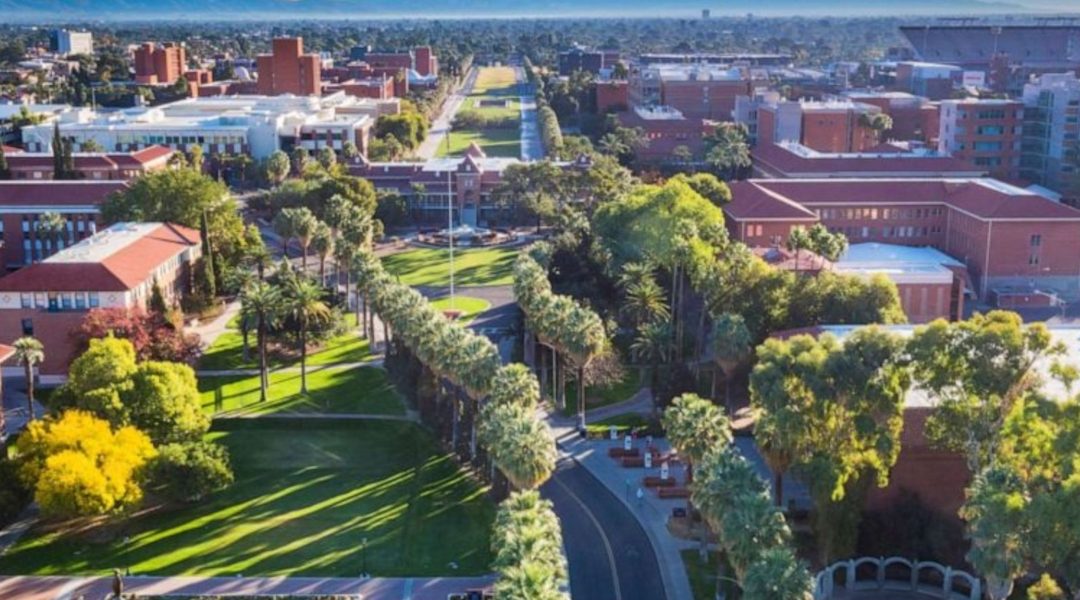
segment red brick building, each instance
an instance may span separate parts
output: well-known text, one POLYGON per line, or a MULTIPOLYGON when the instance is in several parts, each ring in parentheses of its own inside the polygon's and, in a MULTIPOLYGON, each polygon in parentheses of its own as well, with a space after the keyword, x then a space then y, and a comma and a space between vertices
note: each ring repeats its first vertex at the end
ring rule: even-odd
POLYGON ((275 38, 272 43, 272 54, 261 54, 257 56, 258 83, 257 88, 259 94, 266 95, 290 94, 304 96, 321 94, 321 60, 317 54, 304 54, 303 49, 303 38, 275 38))
POLYGON ((661 64, 644 66, 631 72, 629 83, 630 105, 643 107, 666 106, 676 109, 688 119, 707 119, 721 121, 731 121, 736 97, 749 95, 752 90, 752 82, 744 69, 722 68, 710 65, 661 64))
POLYGON ((782 244, 793 228, 821 222, 831 230, 844 233, 852 243, 875 242, 937 248, 965 265, 974 293, 985 299, 992 294, 1020 291, 1043 291, 1069 299, 1080 297, 1080 211, 992 179, 926 179, 827 179, 749 180, 732 184, 733 201, 723 208, 732 237, 752 246, 772 246, 782 244))
POLYGON ((101 224, 99 207, 109 195, 127 188, 127 182, 117 180, 83 181, 0 181, 0 273, 19 268, 46 257, 95 233, 101 224), (51 237, 39 231, 39 218, 46 213, 59 213, 66 222, 66 232, 51 237))
POLYGON ((940 105, 932 102, 925 98, 904 92, 890 91, 852 91, 843 93, 843 97, 855 102, 876 106, 892 119, 892 127, 887 133, 888 139, 911 141, 915 140, 930 144, 937 145, 940 114, 940 105))
POLYGON ((1023 105, 1021 101, 1005 100, 967 99, 963 100, 945 100, 940 103, 939 151, 968 160, 979 167, 985 168, 996 178, 1015 182, 1019 177, 1023 115, 1023 105))
POLYGON ((643 161, 669 161, 675 159, 675 150, 680 147, 685 147, 695 157, 699 158, 704 149, 703 137, 715 130, 716 122, 706 120, 686 118, 676 110, 663 106, 654 108, 636 107, 627 111, 616 113, 621 126, 631 128, 640 128, 648 142, 648 146, 637 151, 636 156, 643 161))
MULTIPOLYGON (((168 168, 169 159, 174 155, 174 150, 161 146, 153 146, 129 152, 91 153, 73 153, 73 163, 77 179, 98 180, 130 180, 147 173, 168 168)), ((24 152, 6 157, 12 180, 52 180, 54 173, 53 153, 29 153, 24 152)))
POLYGON ((135 75, 136 82, 142 84, 172 84, 182 77, 187 65, 186 52, 184 48, 178 44, 169 42, 159 45, 152 42, 146 42, 137 48, 134 53, 135 75))
POLYGON ((751 152, 756 176, 767 178, 873 178, 980 177, 987 174, 986 169, 981 169, 964 160, 930 151, 918 150, 913 151, 897 144, 881 144, 860 153, 836 153, 820 152, 795 143, 783 142, 775 144, 758 144, 751 152))
POLYGON ((629 85, 627 81, 612 80, 614 81, 598 81, 595 85, 596 100, 597 112, 601 114, 608 112, 617 112, 629 110, 629 85))
POLYGON ((9 344, 22 335, 32 335, 42 341, 45 348, 45 359, 38 369, 44 383, 58 383, 64 379, 75 349, 70 334, 93 308, 146 308, 155 280, 165 294, 167 302, 177 301, 190 287, 192 267, 200 255, 200 237, 198 231, 175 225, 158 223, 118 223, 46 259, 0 278, 0 343, 9 344))

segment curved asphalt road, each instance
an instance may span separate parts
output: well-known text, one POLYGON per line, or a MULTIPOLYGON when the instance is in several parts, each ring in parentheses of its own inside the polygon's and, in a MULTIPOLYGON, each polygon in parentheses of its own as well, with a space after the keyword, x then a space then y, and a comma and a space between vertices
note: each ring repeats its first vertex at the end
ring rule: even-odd
POLYGON ((574 598, 593 600, 667 600, 657 560, 650 542, 641 526, 626 506, 579 464, 571 459, 562 459, 552 477, 541 489, 542 495, 552 501, 561 524, 568 561, 571 591, 574 598))

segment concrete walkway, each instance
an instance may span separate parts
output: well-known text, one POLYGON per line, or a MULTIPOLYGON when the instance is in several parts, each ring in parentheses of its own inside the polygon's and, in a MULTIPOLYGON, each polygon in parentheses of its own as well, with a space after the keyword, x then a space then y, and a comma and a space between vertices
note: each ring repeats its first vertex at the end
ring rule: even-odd
MULTIPOLYGON (((312 373, 325 370, 347 370, 362 367, 381 367, 384 360, 380 357, 366 361, 333 363, 317 365, 307 365, 307 373, 312 373)), ((247 376, 258 375, 260 371, 256 368, 243 368, 241 369, 207 370, 197 370, 196 375, 202 377, 247 376)), ((280 373, 299 373, 302 368, 296 365, 268 369, 269 374, 280 373)))
MULTIPOLYGON (((544 150, 539 130, 536 98, 534 93, 530 91, 520 96, 520 117, 521 121, 520 128, 520 159, 527 162, 544 159, 544 150)), ((519 86, 526 88, 530 87, 522 67, 515 67, 515 72, 519 86)))
POLYGON ((477 74, 477 68, 473 67, 466 76, 462 85, 457 89, 451 92, 445 101, 439 115, 435 118, 430 127, 427 135, 415 153, 418 158, 426 160, 433 158, 437 155, 441 145, 445 143, 446 134, 450 131, 454 118, 473 88, 477 74))
MULTIPOLYGON (((446 600, 448 594, 486 588, 493 583, 495 577, 439 578, 381 578, 249 577, 131 577, 125 578, 125 594, 141 597, 160 595, 183 596, 191 595, 228 597, 257 595, 304 596, 329 596, 370 600, 446 600)), ((112 577, 42 577, 16 576, 12 577, 0 577, 0 598, 24 600, 102 600, 112 591, 112 577)))
POLYGON ((230 320, 240 312, 241 306, 240 301, 234 301, 227 304, 223 312, 219 316, 208 322, 187 328, 188 332, 194 333, 199 335, 203 348, 207 348, 214 343, 214 341, 228 330, 228 324, 230 320))

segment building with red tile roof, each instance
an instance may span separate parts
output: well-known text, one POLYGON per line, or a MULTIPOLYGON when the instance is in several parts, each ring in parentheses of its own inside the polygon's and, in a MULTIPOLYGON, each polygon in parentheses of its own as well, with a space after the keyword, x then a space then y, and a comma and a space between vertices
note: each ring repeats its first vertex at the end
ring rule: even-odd
MULTIPOLYGON (((130 180, 147 173, 167 168, 174 151, 166 147, 157 145, 128 152, 91 153, 79 152, 73 154, 73 165, 78 179, 99 180, 130 180)), ((21 152, 7 157, 12 180, 41 180, 54 179, 54 160, 52 152, 21 152)))
POLYGON ((774 246, 782 244, 792 229, 820 222, 833 231, 844 233, 852 243, 877 242, 902 245, 935 247, 963 263, 976 293, 981 297, 1015 291, 1043 291, 1067 299, 1080 298, 1080 210, 993 179, 967 178, 883 179, 758 179, 732 183, 733 200, 723 208, 732 237, 752 246, 774 246))
POLYGON ((29 180, 0 181, 0 265, 0 274, 29 264, 35 260, 41 260, 59 250, 94 234, 101 224, 100 206, 108 196, 127 188, 127 182, 120 180, 83 180, 79 181, 29 180), (39 231, 40 217, 47 213, 58 213, 66 222, 66 231, 50 237, 39 231))
POLYGON ((886 178, 931 177, 980 177, 987 174, 987 169, 977 167, 968 161, 928 150, 911 150, 895 143, 884 143, 862 152, 852 153, 819 152, 796 142, 781 142, 775 144, 763 143, 756 145, 752 151, 755 175, 767 178, 845 178, 860 177, 865 178, 882 177, 886 178))
POLYGON ((27 267, 0 278, 0 343, 9 343, 23 335, 33 335, 42 341, 46 349, 46 358, 40 368, 43 378, 58 381, 65 374, 74 349, 69 333, 81 323, 88 310, 96 308, 146 308, 156 281, 168 302, 176 302, 189 290, 193 266, 201 254, 200 236, 197 230, 166 223, 118 223, 27 267))

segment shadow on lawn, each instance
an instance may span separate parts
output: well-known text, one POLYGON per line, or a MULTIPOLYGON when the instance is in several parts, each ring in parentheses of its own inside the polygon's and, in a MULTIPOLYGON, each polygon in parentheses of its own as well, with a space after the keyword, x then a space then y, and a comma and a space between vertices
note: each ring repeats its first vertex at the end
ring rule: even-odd
POLYGON ((16 547, 3 559, 3 572, 107 572, 113 568, 130 568, 137 574, 269 575, 356 576, 362 571, 361 539, 368 539, 367 570, 378 575, 457 575, 485 573, 489 568, 488 536, 493 509, 481 488, 447 456, 435 452, 433 441, 413 425, 341 427, 337 435, 327 436, 327 430, 302 431, 286 442, 287 430, 260 426, 236 428, 220 437, 238 457, 236 485, 198 505, 148 513, 121 525, 110 542, 94 544, 87 539, 62 538, 16 547), (328 461, 310 454, 334 452, 336 467, 294 467, 291 463, 314 457, 316 462, 328 461), (286 446, 245 457, 242 452, 273 449, 275 436, 286 446), (461 566, 457 572, 446 566, 452 561, 461 566), (295 452, 306 447, 308 455, 297 457, 295 452))

